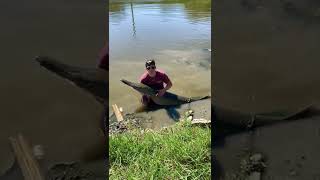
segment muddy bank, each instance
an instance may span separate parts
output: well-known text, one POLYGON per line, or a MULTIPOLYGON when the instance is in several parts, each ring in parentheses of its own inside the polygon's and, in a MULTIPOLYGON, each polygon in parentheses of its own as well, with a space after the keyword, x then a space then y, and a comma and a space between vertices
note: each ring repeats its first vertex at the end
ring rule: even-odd
POLYGON ((109 117, 109 133, 115 133, 124 132, 131 128, 140 128, 145 129, 147 128, 156 130, 165 127, 172 125, 177 122, 184 117, 186 112, 191 109, 193 112, 193 119, 201 119, 211 120, 211 99, 206 99, 204 100, 196 101, 188 104, 184 104, 179 106, 165 107, 160 107, 152 109, 142 109, 145 111, 139 112, 134 112, 128 113, 130 112, 124 114, 124 122, 117 122, 115 115, 112 113, 109 117), (163 117, 160 122, 158 116, 163 117))
POLYGON ((196 101, 188 104, 184 104, 180 106, 167 108, 165 109, 158 109, 151 111, 147 112, 146 115, 152 119, 147 121, 143 123, 143 126, 147 128, 154 129, 159 129, 163 127, 172 125, 173 124, 178 121, 183 116, 186 111, 190 109, 194 111, 194 115, 193 118, 197 119, 201 118, 211 120, 211 99, 206 99, 204 100, 196 101), (156 117, 162 117, 161 121, 156 117))
POLYGON ((319 168, 317 159, 320 148, 319 138, 320 116, 316 116, 297 120, 256 129, 255 131, 247 132, 227 137, 223 146, 214 148, 213 152, 216 156, 221 168, 222 173, 227 177, 240 171, 240 165, 244 152, 261 153, 266 157, 266 167, 263 173, 263 177, 266 179, 310 179, 319 178, 319 168))

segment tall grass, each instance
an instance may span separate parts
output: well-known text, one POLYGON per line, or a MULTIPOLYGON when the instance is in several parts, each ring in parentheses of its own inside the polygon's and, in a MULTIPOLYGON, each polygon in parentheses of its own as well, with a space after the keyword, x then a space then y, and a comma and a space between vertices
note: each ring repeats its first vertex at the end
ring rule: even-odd
POLYGON ((211 128, 205 127, 207 128, 191 126, 190 122, 183 121, 185 122, 180 122, 173 126, 159 131, 146 131, 142 132, 137 130, 115 135, 109 137, 109 156, 110 166, 109 175, 110 179, 210 179, 211 169, 211 151, 210 147, 211 139, 211 128))

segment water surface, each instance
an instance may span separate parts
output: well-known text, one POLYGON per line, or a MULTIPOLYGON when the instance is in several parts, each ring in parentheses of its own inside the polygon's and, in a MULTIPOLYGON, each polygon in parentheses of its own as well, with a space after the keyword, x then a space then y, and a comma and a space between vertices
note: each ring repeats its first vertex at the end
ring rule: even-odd
MULTIPOLYGON (((140 106, 140 95, 132 89, 118 81, 123 78, 133 81, 137 81, 145 69, 144 64, 147 58, 152 58, 156 60, 157 68, 164 70, 174 84, 170 91, 185 96, 195 96, 208 95, 211 90, 211 54, 207 49, 211 49, 211 2, 207 0, 185 0, 165 1, 146 1, 120 2, 111 1, 109 14, 110 24, 109 23, 110 33, 110 98, 109 105, 114 104, 123 107, 125 111, 131 112, 140 106)), ((165 117, 159 117, 163 122, 153 126, 162 126, 173 121, 165 117)))
POLYGON ((32 58, 37 55, 47 55, 69 64, 83 66, 95 66, 99 50, 103 47, 106 37, 106 5, 101 1, 90 1, 86 0, 74 1, 55 0, 57 1, 41 0, 19 1, 2 0, 0 4, 1 18, 0 41, 1 50, 1 77, 0 128, 0 175, 12 162, 13 156, 8 139, 9 136, 14 136, 21 132, 32 144, 42 144, 46 154, 45 158, 52 162, 80 160, 84 152, 99 140, 98 124, 102 108, 93 98, 77 88, 40 67, 32 58))
MULTIPOLYGON (((317 13, 319 2, 311 0, 305 1, 239 1, 222 1, 215 3, 215 13, 215 60, 213 72, 214 88, 214 102, 224 107, 235 109, 246 112, 266 112, 283 109, 293 111, 312 103, 319 107, 320 97, 319 74, 320 60, 319 42, 320 19, 317 13)), ((263 174, 271 177, 265 179, 316 179, 319 169, 317 162, 319 154, 315 153, 320 150, 319 139, 319 116, 309 118, 304 118, 294 121, 259 129, 254 133, 247 133, 226 138, 226 143, 217 156, 221 158, 221 163, 226 172, 234 172, 239 170, 240 159, 238 155, 244 149, 250 147, 257 152, 262 152, 266 157, 267 168, 263 174), (296 172, 296 176, 289 176, 292 169, 296 172), (252 139, 252 143, 244 144, 248 139, 252 139), (306 156, 304 161, 302 157, 306 156)))

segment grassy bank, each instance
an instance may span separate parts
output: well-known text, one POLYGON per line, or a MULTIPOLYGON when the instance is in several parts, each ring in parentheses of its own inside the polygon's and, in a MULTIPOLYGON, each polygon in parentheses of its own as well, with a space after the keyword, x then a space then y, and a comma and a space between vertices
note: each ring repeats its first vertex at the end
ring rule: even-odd
POLYGON ((211 169, 211 151, 210 147, 211 139, 211 129, 206 127, 205 128, 201 127, 191 126, 190 122, 183 121, 185 122, 180 122, 171 127, 157 131, 146 131, 142 132, 137 130, 116 135, 110 136, 109 141, 109 154, 110 168, 109 175, 110 179, 210 179, 211 169))

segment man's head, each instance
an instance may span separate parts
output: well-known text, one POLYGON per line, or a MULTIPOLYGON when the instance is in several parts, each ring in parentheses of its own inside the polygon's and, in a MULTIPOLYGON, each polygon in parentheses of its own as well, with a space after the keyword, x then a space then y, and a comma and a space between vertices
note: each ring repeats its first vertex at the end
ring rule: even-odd
POLYGON ((156 68, 155 61, 152 59, 148 60, 147 60, 145 64, 146 69, 150 77, 151 75, 151 77, 155 76, 156 72, 155 70, 156 68))

